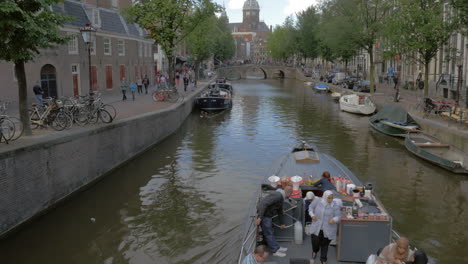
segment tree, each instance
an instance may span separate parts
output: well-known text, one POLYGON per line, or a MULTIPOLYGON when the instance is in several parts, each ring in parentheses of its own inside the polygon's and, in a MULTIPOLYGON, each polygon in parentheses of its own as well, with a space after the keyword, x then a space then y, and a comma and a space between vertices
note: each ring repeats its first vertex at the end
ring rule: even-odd
POLYGON ((235 52, 235 44, 229 28, 228 23, 227 17, 222 16, 217 19, 217 26, 219 30, 219 34, 216 37, 214 47, 214 58, 218 61, 222 61, 230 59, 234 56, 235 52))
POLYGON ((387 36, 391 42, 394 52, 401 53, 414 61, 419 62, 425 66, 424 79, 424 95, 428 97, 428 84, 429 64, 436 55, 440 47, 447 42, 452 33, 459 27, 459 21, 454 17, 449 14, 444 14, 444 1, 432 0, 400 0, 395 7, 394 11, 388 16, 386 30, 388 32, 387 36))
POLYGON ((296 24, 298 40, 298 51, 300 52, 304 59, 317 57, 319 52, 319 36, 318 38, 319 30, 319 16, 315 8, 311 6, 304 11, 297 14, 297 22, 296 24))
POLYGON ((26 1, 18 0, 0 1, 0 4, 0 36, 0 60, 3 60, 14 63, 15 74, 18 81, 18 93, 20 118, 24 126, 24 131, 26 135, 31 135, 29 120, 27 98, 27 86, 25 68, 25 63, 34 59, 36 55, 40 54, 40 49, 50 48, 57 44, 65 43, 68 39, 61 34, 59 28, 68 18, 49 9, 50 6, 60 2, 60 0, 30 0, 26 1))
POLYGON ((272 34, 268 37, 267 47, 269 50, 273 59, 285 60, 293 56, 297 50, 297 33, 294 27, 294 23, 291 17, 288 17, 282 26, 276 26, 272 34))
POLYGON ((169 64, 169 75, 171 86, 175 84, 174 74, 175 68, 175 49, 191 32, 195 30, 200 23, 214 12, 214 4, 209 0, 146 0, 148 1, 137 2, 125 11, 125 15, 130 21, 135 22, 148 31, 149 37, 161 46, 168 58, 169 64))

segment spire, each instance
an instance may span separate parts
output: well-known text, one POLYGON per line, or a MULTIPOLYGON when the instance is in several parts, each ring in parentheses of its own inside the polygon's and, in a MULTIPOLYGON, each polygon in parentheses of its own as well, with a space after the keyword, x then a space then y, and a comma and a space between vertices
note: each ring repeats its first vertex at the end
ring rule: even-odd
POLYGON ((244 2, 243 9, 244 10, 260 10, 260 8, 258 2, 255 0, 247 0, 244 2))

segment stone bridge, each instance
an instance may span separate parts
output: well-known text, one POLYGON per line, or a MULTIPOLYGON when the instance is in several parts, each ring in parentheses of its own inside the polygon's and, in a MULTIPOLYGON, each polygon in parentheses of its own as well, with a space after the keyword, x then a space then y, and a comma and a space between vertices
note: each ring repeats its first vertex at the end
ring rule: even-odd
POLYGON ((253 64, 249 65, 229 66, 218 68, 218 76, 225 77, 230 80, 245 79, 261 79, 284 78, 296 78, 296 74, 298 73, 297 69, 293 67, 282 66, 264 65, 256 65, 253 64))

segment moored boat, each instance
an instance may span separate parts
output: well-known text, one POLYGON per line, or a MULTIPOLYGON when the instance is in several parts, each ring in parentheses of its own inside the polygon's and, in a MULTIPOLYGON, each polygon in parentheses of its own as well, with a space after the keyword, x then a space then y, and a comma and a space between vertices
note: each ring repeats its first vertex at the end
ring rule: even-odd
POLYGON ((317 91, 323 92, 327 92, 329 91, 329 87, 325 84, 318 84, 314 86, 314 89, 317 91))
POLYGON ((339 102, 341 95, 342 97, 341 93, 336 92, 332 92, 334 93, 331 93, 331 97, 332 97, 334 101, 339 102))
POLYGON ((335 199, 339 201, 342 205, 340 209, 341 215, 338 225, 339 230, 336 242, 337 246, 328 248, 328 264, 344 263, 365 263, 369 255, 374 254, 380 249, 389 244, 392 239, 392 219, 388 214, 381 202, 374 195, 370 184, 365 186, 361 182, 352 172, 336 159, 303 143, 301 146, 294 148, 291 152, 284 155, 275 163, 268 175, 273 175, 264 180, 246 218, 241 250, 238 264, 248 254, 252 252, 256 246, 263 243, 263 236, 255 221, 257 217, 256 208, 261 199, 270 193, 277 191, 278 185, 283 187, 292 181, 293 186, 293 194, 289 200, 284 202, 283 207, 284 213, 282 219, 287 228, 280 229, 278 216, 272 217, 275 237, 281 247, 288 248, 285 257, 269 255, 268 263, 312 263, 311 235, 304 235, 303 230, 309 226, 304 225, 305 213, 303 198, 308 191, 312 191, 319 198, 323 193, 321 189, 310 184, 319 179, 322 172, 327 171, 333 176, 333 183, 336 189, 333 194, 335 199), (295 175, 305 175, 302 179, 295 175))
POLYGON ((404 137, 409 133, 420 132, 420 126, 414 120, 404 109, 399 106, 393 105, 386 105, 376 114, 369 118, 369 123, 372 128, 380 132, 391 136, 404 137))
POLYGON ((200 95, 200 96, 195 99, 195 105, 201 110, 209 112, 216 111, 220 111, 228 109, 232 107, 232 91, 230 90, 216 87, 207 90, 200 95))
POLYGON ((340 103, 340 108, 342 111, 359 114, 365 115, 369 115, 375 112, 376 108, 375 104, 373 103, 369 97, 364 95, 351 94, 349 95, 345 95, 341 97, 339 101, 340 103))
POLYGON ((309 81, 307 81, 303 83, 307 86, 312 86, 313 84, 313 82, 309 81))
POLYGON ((417 156, 443 168, 455 173, 468 174, 468 154, 453 146, 441 142, 437 139, 426 134, 421 133, 412 135, 408 134, 405 139, 405 147, 411 152, 417 156))

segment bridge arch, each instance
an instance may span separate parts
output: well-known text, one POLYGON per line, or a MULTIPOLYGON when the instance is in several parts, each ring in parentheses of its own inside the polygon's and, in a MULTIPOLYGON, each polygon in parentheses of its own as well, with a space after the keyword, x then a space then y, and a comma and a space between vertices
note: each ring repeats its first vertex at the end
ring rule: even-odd
POLYGON ((268 75, 266 71, 261 67, 253 66, 255 67, 250 67, 246 69, 245 76, 246 79, 267 79, 268 77, 268 75))

